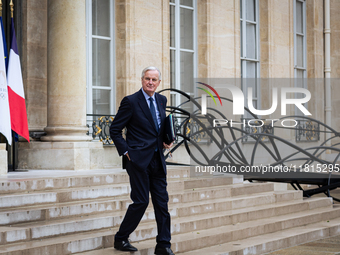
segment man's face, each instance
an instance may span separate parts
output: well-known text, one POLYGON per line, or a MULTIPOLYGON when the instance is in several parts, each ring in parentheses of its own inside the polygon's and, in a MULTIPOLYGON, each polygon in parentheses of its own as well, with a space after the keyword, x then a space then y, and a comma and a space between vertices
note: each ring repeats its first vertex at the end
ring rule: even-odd
POLYGON ((142 81, 142 87, 145 93, 146 92, 151 98, 155 92, 160 83, 159 76, 159 74, 157 70, 148 70, 145 74, 143 78, 141 79, 142 81))

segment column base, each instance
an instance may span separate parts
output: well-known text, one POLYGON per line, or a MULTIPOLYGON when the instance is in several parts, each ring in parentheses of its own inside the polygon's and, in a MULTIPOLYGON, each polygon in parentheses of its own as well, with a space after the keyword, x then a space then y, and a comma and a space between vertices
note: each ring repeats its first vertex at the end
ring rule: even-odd
POLYGON ((4 144, 0 144, 0 175, 7 174, 8 170, 8 161, 7 157, 6 144, 2 143, 4 144))
POLYGON ((89 131, 88 127, 72 127, 66 126, 68 127, 47 127, 43 130, 48 134, 45 136, 41 137, 42 142, 43 141, 52 142, 87 142, 92 140, 92 137, 91 137, 85 134, 89 131))
POLYGON ((19 143, 18 156, 18 169, 54 170, 82 170, 103 169, 107 168, 120 167, 118 156, 118 154, 115 147, 104 149, 102 142, 36 142, 32 141, 31 143, 19 143))

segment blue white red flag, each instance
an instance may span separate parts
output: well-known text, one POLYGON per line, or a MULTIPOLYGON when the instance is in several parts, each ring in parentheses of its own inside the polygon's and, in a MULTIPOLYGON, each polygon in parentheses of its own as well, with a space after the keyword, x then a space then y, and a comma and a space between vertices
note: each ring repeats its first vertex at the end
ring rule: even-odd
POLYGON ((27 116, 25 100, 24 89, 21 68, 20 59, 18 51, 14 26, 13 17, 11 20, 11 47, 9 55, 8 71, 7 76, 8 91, 11 120, 11 126, 12 130, 23 137, 29 142, 29 136, 27 116))

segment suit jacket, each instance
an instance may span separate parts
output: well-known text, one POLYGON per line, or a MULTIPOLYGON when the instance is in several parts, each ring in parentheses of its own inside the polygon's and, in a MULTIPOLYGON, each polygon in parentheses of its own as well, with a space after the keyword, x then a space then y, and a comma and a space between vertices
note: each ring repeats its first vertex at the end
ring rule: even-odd
MULTIPOLYGON (((165 111, 167 100, 165 96, 155 93, 155 97, 161 120, 161 124, 158 132, 157 132, 149 107, 141 90, 131 95, 124 97, 121 103, 118 111, 110 127, 110 135, 121 157, 127 150, 132 163, 138 170, 145 171, 150 162, 157 146, 160 155, 164 172, 166 173, 166 165, 163 153, 163 145, 164 123, 166 115, 165 111), (125 126, 127 128, 126 139, 123 139, 122 132, 125 126)), ((123 168, 125 168, 124 160, 127 160, 127 156, 123 156, 123 168)))

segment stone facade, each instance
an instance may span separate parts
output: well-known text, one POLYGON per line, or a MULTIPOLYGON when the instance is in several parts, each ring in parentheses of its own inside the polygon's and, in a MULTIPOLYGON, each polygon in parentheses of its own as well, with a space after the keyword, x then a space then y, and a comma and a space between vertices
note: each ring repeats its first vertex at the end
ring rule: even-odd
POLYGON ((137 91, 141 86, 140 78, 141 72, 145 67, 151 65, 159 67, 162 74, 162 81, 158 89, 169 88, 169 68, 170 64, 169 55, 169 4, 167 0, 152 0, 148 1, 140 0, 115 0, 116 42, 116 94, 117 110, 122 98, 137 91))
POLYGON ((2 143, 4 144, 0 144, 0 175, 6 174, 7 172, 7 167, 8 169, 7 162, 7 157, 6 144, 2 143))
MULTIPOLYGON (((86 136, 86 83, 85 26, 86 22, 85 9, 85 0, 28 0, 23 2, 23 21, 22 60, 28 117, 30 131, 47 131, 47 136, 30 144, 20 142, 19 153, 19 168, 70 169, 92 169, 120 165, 120 160, 114 151, 114 147, 105 147, 86 136), (58 165, 58 160, 49 166, 40 155, 49 152, 54 153, 55 157, 77 155, 69 159, 69 165, 58 165), (105 164, 109 155, 113 155, 109 164, 105 164), (78 148, 87 148, 80 153, 78 148), (78 165, 73 163, 80 159, 78 165)), ((145 66, 152 65, 160 67, 163 78, 159 89, 170 88, 170 60, 169 47, 170 41, 169 0, 115 0, 115 24, 116 110, 123 96, 133 93, 140 88, 140 73, 145 66)), ((197 5, 197 77, 239 78, 241 74, 240 59, 240 0, 198 0, 197 5)), ((260 0, 259 4, 260 22, 260 78, 294 78, 294 8, 293 1, 270 0, 260 0)), ((313 97, 308 106, 314 118, 325 122, 325 85, 323 81, 324 73, 324 0, 307 0, 306 4, 307 66, 307 77, 313 79, 308 86, 309 91, 319 97, 313 97)), ((331 8, 331 78, 340 77, 339 59, 340 55, 338 47, 340 41, 339 22, 340 3, 336 0, 330 0, 331 8)), ((336 82, 332 82, 332 127, 340 130, 340 114, 338 110, 340 106, 337 96, 340 92, 336 82)), ((266 110, 271 104, 270 83, 261 85, 261 107, 266 110)), ((288 132, 285 137, 292 137, 294 133, 288 132)))

